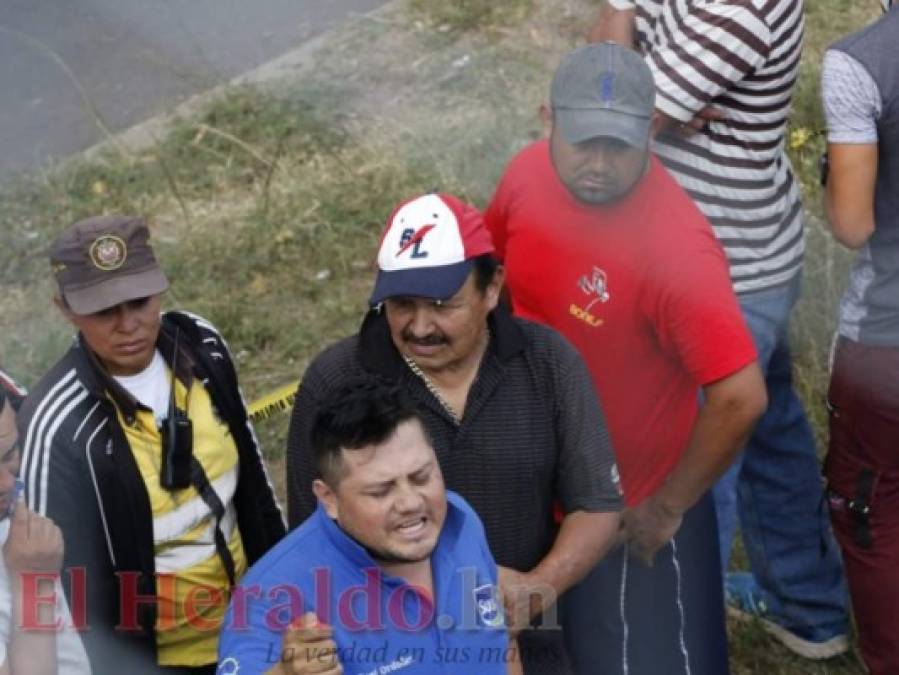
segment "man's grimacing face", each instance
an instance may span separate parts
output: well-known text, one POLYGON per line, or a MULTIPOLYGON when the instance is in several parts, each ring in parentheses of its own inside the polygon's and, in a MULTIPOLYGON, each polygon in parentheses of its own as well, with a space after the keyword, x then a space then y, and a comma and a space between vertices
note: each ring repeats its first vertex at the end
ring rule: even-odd
POLYGON ((391 563, 416 563, 429 558, 437 543, 447 512, 446 491, 436 456, 419 421, 413 418, 400 423, 390 438, 378 445, 352 450, 342 450, 342 469, 340 477, 331 481, 334 485, 316 479, 313 489, 329 516, 335 520, 346 533, 369 551, 376 560, 391 563))

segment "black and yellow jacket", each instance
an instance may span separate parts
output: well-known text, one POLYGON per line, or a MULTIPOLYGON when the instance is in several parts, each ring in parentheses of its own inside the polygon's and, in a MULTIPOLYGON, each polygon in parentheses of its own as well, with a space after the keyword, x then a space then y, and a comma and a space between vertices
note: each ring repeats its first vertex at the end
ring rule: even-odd
MULTIPOLYGON (((117 416, 117 407, 126 423, 134 416, 136 403, 101 369, 80 335, 67 353, 35 386, 19 412, 18 421, 23 454, 21 474, 30 508, 56 521, 65 536, 64 585, 75 621, 84 616, 89 627, 81 634, 95 675, 110 673, 153 673, 156 669, 156 607, 151 601, 138 604, 137 628, 128 630, 129 617, 121 615, 122 589, 128 587, 128 578, 136 579, 137 594, 154 597, 156 590, 153 521, 148 492, 117 416), (84 573, 84 584, 76 580, 84 573)), ((224 340, 215 328, 200 317, 182 312, 164 313, 157 346, 170 366, 176 326, 179 330, 177 371, 199 379, 204 385, 221 419, 226 423, 238 449, 238 478, 234 503, 247 561, 251 565, 285 534, 285 527, 238 385, 233 361, 224 340)))

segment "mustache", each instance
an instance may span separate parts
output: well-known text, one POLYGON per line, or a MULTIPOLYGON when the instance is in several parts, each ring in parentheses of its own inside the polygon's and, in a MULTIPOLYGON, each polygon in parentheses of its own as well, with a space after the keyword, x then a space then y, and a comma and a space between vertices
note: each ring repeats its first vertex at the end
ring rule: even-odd
POLYGON ((445 336, 439 333, 433 333, 423 336, 417 336, 410 331, 403 331, 402 338, 405 342, 422 346, 438 346, 446 343, 447 341, 445 336))

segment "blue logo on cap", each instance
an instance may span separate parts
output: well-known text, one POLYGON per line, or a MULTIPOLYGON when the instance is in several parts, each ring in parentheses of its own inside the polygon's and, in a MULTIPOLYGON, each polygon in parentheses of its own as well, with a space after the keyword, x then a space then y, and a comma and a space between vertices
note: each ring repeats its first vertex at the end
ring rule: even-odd
POLYGON ((615 74, 612 72, 605 72, 600 79, 600 94, 602 102, 608 107, 611 106, 614 96, 614 86, 615 74))

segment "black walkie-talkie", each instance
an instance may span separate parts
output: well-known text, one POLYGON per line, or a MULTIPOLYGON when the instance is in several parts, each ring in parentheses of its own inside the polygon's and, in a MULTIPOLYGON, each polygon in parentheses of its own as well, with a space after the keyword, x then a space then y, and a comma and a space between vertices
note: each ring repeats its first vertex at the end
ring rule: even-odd
POLYGON ((167 418, 163 422, 161 430, 162 442, 162 454, 160 474, 160 483, 163 488, 170 491, 188 488, 191 483, 191 467, 193 434, 191 421, 185 412, 177 408, 175 400, 178 345, 180 329, 176 325, 171 369, 171 388, 167 418))

